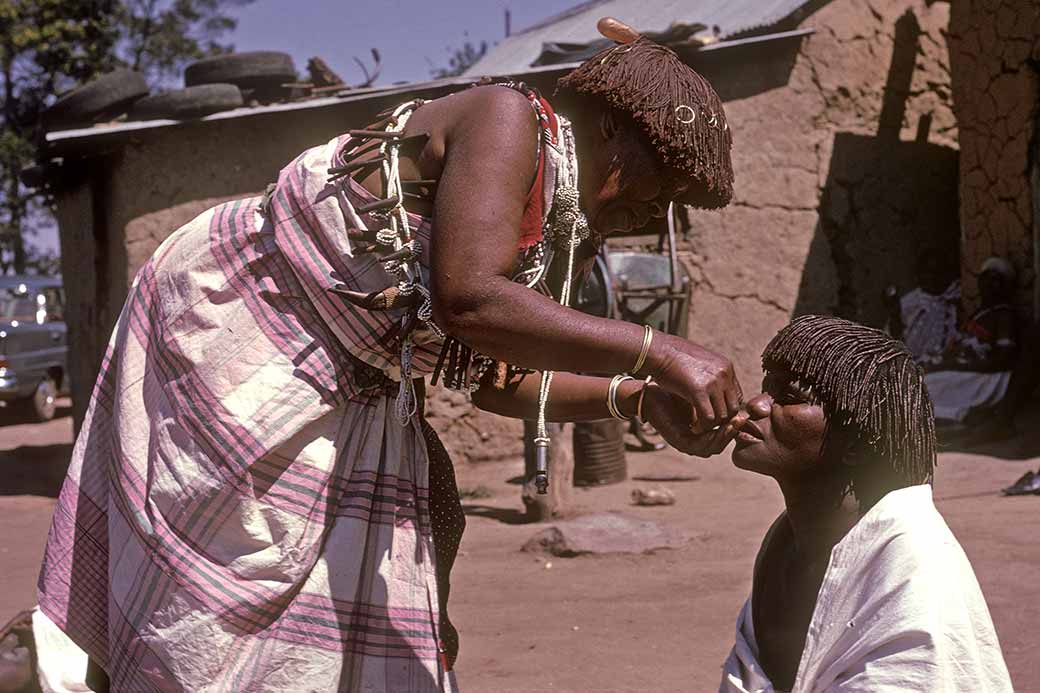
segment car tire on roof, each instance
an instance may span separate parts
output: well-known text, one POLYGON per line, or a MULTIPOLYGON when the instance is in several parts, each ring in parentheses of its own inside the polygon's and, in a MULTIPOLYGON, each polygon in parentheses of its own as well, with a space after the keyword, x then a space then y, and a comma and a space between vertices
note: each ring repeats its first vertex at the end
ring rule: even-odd
POLYGON ((110 119, 123 114, 136 101, 149 93, 147 82, 142 74, 132 70, 117 70, 106 74, 85 85, 71 91, 62 96, 43 112, 42 119, 46 129, 69 128, 88 125, 110 119))
POLYGON ((144 97, 135 103, 129 114, 131 120, 171 119, 182 120, 198 118, 215 113, 240 107, 244 104, 241 90, 233 84, 204 84, 144 97))
POLYGON ((297 74, 291 56, 285 53, 270 51, 253 51, 217 56, 200 60, 188 65, 184 72, 185 85, 189 87, 205 84, 225 83, 237 85, 241 90, 267 89, 296 81, 297 74))

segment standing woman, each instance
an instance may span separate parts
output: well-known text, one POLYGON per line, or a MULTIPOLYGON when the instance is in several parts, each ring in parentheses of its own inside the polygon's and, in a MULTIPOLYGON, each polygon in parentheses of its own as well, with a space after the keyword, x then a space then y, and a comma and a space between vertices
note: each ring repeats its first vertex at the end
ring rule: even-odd
POLYGON ((733 432, 717 426, 738 410, 741 395, 730 361, 694 344, 629 323, 591 317, 563 306, 583 264, 606 236, 642 226, 674 201, 707 208, 723 207, 731 198, 730 134, 720 100, 709 84, 670 51, 608 21, 607 33, 620 42, 561 79, 558 97, 573 123, 523 84, 482 85, 434 101, 405 103, 382 120, 305 152, 284 169, 266 196, 226 203, 204 213, 168 238, 136 277, 105 358, 56 510, 40 581, 40 608, 89 654, 101 682, 115 690, 353 690, 430 691, 450 688, 458 640, 445 612, 449 574, 464 524, 450 461, 422 414, 424 377, 473 392, 477 405, 510 416, 568 421, 641 415, 682 451, 706 456, 723 448, 733 432), (628 374, 611 379, 567 375, 575 371, 628 374), (555 295, 546 295, 551 276, 562 278, 555 295))

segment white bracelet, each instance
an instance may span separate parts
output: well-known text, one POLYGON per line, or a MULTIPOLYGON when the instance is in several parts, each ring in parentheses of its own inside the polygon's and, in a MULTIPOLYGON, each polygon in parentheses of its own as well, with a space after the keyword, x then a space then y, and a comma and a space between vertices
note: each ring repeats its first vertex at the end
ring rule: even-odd
POLYGON ((608 388, 607 400, 606 401, 608 412, 611 416, 619 420, 629 420, 622 415, 616 401, 617 391, 621 383, 630 380, 635 380, 631 377, 626 375, 616 375, 611 381, 608 388))

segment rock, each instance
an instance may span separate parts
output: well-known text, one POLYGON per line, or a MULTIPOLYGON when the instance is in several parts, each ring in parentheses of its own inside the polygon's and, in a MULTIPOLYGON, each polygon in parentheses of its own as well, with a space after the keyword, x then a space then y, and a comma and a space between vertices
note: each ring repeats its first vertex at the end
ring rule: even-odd
POLYGON ((545 553, 561 557, 572 557, 585 554, 646 553, 661 549, 679 548, 686 543, 686 537, 666 526, 617 513, 597 513, 566 521, 558 522, 532 536, 521 549, 526 552, 545 553))
POLYGON ((631 496, 634 504, 642 506, 673 505, 676 501, 674 493, 669 489, 662 487, 654 487, 656 488, 644 489, 637 488, 632 490, 631 496))

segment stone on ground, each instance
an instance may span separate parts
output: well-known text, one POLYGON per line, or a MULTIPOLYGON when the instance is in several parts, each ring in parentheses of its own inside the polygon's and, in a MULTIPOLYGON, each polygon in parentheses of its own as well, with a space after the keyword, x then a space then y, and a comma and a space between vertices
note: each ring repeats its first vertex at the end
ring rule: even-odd
POLYGON ((545 553, 562 557, 570 557, 586 554, 646 553, 661 549, 677 548, 686 543, 687 538, 679 532, 667 526, 618 513, 598 513, 556 523, 540 531, 528 540, 521 549, 526 552, 545 553))

